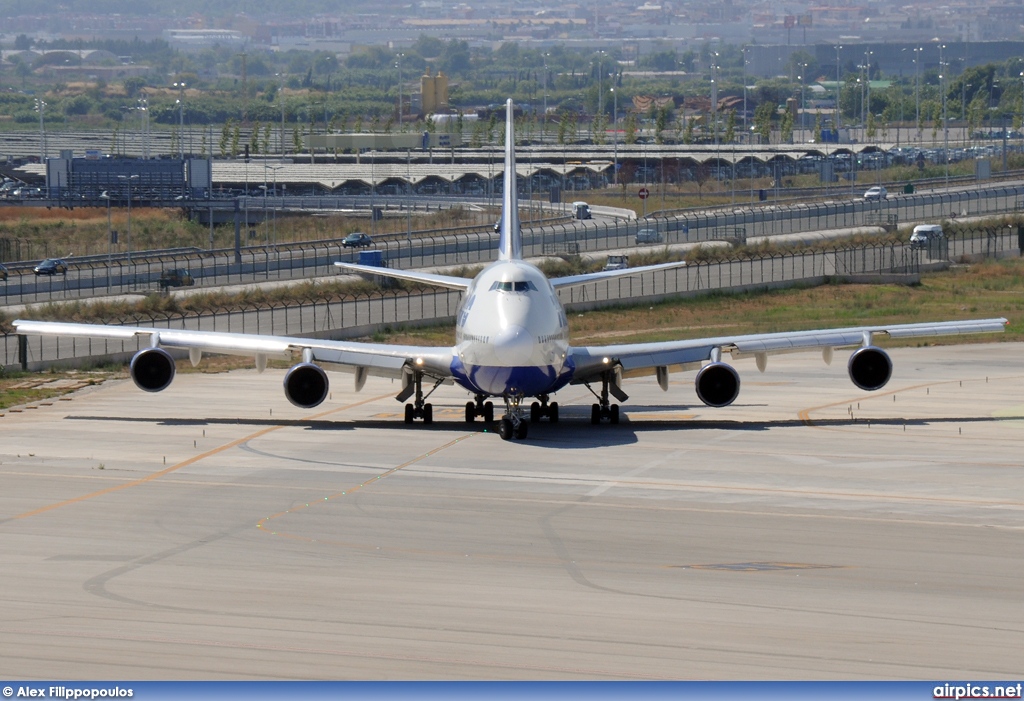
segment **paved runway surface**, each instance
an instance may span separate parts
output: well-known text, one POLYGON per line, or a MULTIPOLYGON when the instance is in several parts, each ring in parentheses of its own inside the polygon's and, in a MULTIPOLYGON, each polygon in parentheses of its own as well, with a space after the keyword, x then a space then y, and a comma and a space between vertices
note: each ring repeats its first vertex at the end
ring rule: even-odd
POLYGON ((532 426, 528 441, 508 443, 461 422, 465 393, 446 387, 434 394, 436 425, 403 427, 392 383, 372 380, 356 395, 349 375, 333 374, 332 399, 314 411, 296 410, 282 397, 280 371, 182 375, 161 395, 146 395, 126 381, 0 417, 0 612, 0 677, 104 679, 324 678, 331 679, 986 679, 1019 676, 1024 625, 1024 344, 893 350, 894 380, 881 393, 863 394, 845 378, 845 352, 828 368, 813 353, 772 358, 763 376, 749 359, 736 363, 745 384, 736 405, 716 411, 698 403, 690 374, 675 376, 668 394, 651 379, 630 381, 622 426, 589 426, 590 395, 577 387, 561 392, 562 424, 532 426))

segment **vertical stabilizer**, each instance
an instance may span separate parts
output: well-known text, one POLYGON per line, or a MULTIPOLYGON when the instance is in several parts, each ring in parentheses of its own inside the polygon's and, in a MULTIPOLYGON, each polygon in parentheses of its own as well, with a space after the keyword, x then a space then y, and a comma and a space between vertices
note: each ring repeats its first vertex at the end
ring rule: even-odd
POLYGON ((500 226, 499 251, 499 260, 518 260, 522 258, 522 242, 518 207, 514 128, 514 113, 512 100, 508 99, 506 105, 505 156, 503 191, 503 202, 500 226))

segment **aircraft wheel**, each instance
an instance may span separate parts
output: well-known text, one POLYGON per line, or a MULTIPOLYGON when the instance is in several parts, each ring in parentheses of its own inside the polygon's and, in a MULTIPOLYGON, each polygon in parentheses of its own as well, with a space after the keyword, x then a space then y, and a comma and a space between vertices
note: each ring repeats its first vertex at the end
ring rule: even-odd
POLYGON ((557 402, 552 402, 549 406, 548 415, 550 423, 557 423, 559 419, 559 408, 557 402))
POLYGON ((507 418, 502 418, 498 425, 498 434, 502 439, 507 441, 512 439, 514 429, 511 420, 507 418))
POLYGON ((601 408, 597 403, 592 404, 591 423, 595 425, 599 424, 601 421, 601 408))
POLYGON ((533 402, 530 407, 530 422, 535 423, 539 421, 541 413, 541 405, 537 402, 533 402))
POLYGON ((610 422, 615 425, 619 424, 620 415, 619 406, 620 405, 614 404, 610 406, 610 422))
POLYGON ((404 423, 408 424, 412 423, 414 418, 414 410, 412 404, 405 404, 404 423))
POLYGON ((494 419, 494 406, 492 402, 489 401, 484 404, 484 412, 483 417, 485 421, 489 423, 493 423, 494 419))
POLYGON ((474 402, 467 402, 465 409, 465 419, 466 423, 474 423, 476 415, 476 411, 474 402))
POLYGON ((515 430, 515 437, 518 439, 524 439, 527 437, 528 427, 528 423, 521 421, 515 430))
POLYGON ((433 419, 432 412, 432 404, 426 403, 423 407, 423 420, 425 424, 432 424, 433 419))

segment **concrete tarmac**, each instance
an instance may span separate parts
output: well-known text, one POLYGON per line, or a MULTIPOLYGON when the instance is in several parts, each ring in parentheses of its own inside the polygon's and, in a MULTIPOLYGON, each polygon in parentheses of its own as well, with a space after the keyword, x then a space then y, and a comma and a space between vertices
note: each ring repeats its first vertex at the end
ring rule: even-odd
POLYGON ((749 359, 736 362, 744 386, 734 406, 712 410, 695 399, 691 373, 674 375, 668 394, 652 378, 627 381, 622 425, 590 426, 587 390, 571 386, 559 394, 562 422, 531 426, 528 440, 509 442, 462 421, 466 393, 446 386, 433 395, 436 424, 403 426, 396 384, 373 379, 356 395, 349 375, 332 374, 332 399, 313 411, 294 408, 282 397, 280 371, 180 375, 166 392, 146 395, 125 380, 0 416, 0 566, 0 676, 11 679, 928 679, 1019 679, 1024 628, 1024 343, 892 350, 894 378, 880 393, 861 393, 846 377, 844 352, 828 367, 813 353, 772 357, 763 376, 749 359))

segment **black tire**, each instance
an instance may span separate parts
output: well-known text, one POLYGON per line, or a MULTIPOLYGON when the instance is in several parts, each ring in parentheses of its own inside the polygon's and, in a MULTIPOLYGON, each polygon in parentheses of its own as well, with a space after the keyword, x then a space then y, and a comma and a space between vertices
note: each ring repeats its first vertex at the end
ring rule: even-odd
POLYGON ((548 413, 549 421, 552 423, 557 423, 559 420, 559 407, 557 402, 552 402, 549 406, 548 413))
POLYGON ((528 426, 527 422, 521 421, 515 430, 515 437, 521 440, 527 437, 528 430, 528 426))
POLYGON ((476 411, 474 402, 467 402, 466 406, 465 415, 465 419, 466 423, 474 423, 476 415, 476 411))
POLYGON ((432 404, 426 403, 423 407, 423 420, 425 424, 432 424, 433 420, 432 409, 432 404))
POLYGON ((537 402, 533 402, 530 407, 530 423, 536 423, 539 421, 541 413, 541 405, 537 402))
POLYGON ((513 435, 513 428, 511 420, 507 418, 502 418, 498 425, 498 434, 502 439, 507 441, 512 439, 513 435))
POLYGON ((493 403, 488 401, 484 405, 484 417, 485 422, 490 423, 494 423, 494 407, 493 403))
POLYGON ((407 424, 412 424, 414 417, 414 412, 412 404, 407 403, 405 405, 404 422, 407 424))
POLYGON ((620 405, 614 404, 610 406, 610 422, 614 425, 619 424, 620 415, 619 406, 620 405))
POLYGON ((601 408, 597 403, 592 404, 591 418, 591 422, 594 426, 601 422, 601 414, 602 416, 601 408))

